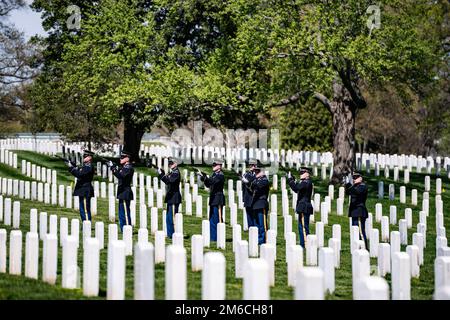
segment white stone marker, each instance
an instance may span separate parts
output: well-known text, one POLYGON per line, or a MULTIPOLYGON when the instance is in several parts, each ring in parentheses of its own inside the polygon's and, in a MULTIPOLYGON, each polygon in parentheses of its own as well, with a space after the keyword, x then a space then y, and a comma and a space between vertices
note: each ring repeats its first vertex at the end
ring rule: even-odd
POLYGON ((406 247, 406 251, 409 256, 410 259, 411 277, 418 278, 419 278, 420 274, 420 270, 419 253, 419 248, 415 245, 409 245, 406 247))
POLYGON ((226 247, 226 238, 225 223, 218 223, 217 226, 217 248, 220 249, 225 249, 226 247))
POLYGON ((436 181, 436 194, 440 195, 442 192, 442 180, 441 178, 437 178, 436 181))
POLYGON ((148 241, 148 231, 149 230, 140 228, 139 230, 138 228, 138 242, 140 242, 147 243, 148 241))
POLYGON ((423 242, 423 235, 420 233, 414 233, 413 236, 412 244, 417 246, 419 250, 419 254, 418 252, 419 258, 419 264, 422 265, 423 265, 424 261, 423 253, 424 249, 423 242))
POLYGON ((354 300, 389 300, 389 286, 386 280, 383 278, 375 276, 368 276, 359 282, 359 286, 357 292, 358 293, 354 300))
POLYGON ((133 253, 132 249, 133 249, 132 229, 132 226, 130 225, 126 225, 124 226, 123 227, 123 238, 125 245, 125 252, 126 256, 132 255, 133 253))
POLYGON ((210 224, 209 220, 202 220, 202 231, 203 243, 204 247, 209 247, 210 245, 210 224))
POLYGON ((104 248, 104 223, 100 221, 99 221, 95 223, 95 237, 98 241, 99 246, 99 250, 105 249, 104 248))
POLYGON ((412 209, 410 208, 406 208, 405 211, 405 219, 407 223, 407 227, 408 229, 412 228, 412 209))
POLYGON ((10 233, 10 246, 9 255, 10 253, 9 260, 9 273, 15 275, 21 275, 22 271, 21 272, 22 266, 22 232, 19 230, 12 230, 10 233))
POLYGON ((263 259, 248 259, 244 266, 243 291, 243 300, 270 300, 269 270, 268 263, 263 259))
POLYGON ((384 242, 388 242, 389 240, 389 219, 387 216, 383 216, 381 219, 381 241, 384 242))
POLYGON ((5 229, 0 229, 0 273, 6 273, 7 257, 7 251, 6 247, 7 237, 7 233, 5 229))
POLYGON ((183 234, 175 232, 172 236, 172 244, 175 245, 179 246, 184 247, 184 241, 183 234))
POLYGON ((20 226, 20 202, 18 201, 14 201, 13 204, 13 217, 12 226, 14 229, 18 229, 20 226))
POLYGON ((350 228, 350 245, 351 253, 353 254, 354 251, 357 250, 357 247, 359 239, 359 235, 360 229, 359 231, 359 226, 353 226, 353 224, 350 228))
POLYGON ((290 215, 286 215, 282 218, 284 218, 284 239, 286 239, 287 234, 291 232, 292 232, 292 216, 290 215))
POLYGON ((295 280, 296 274, 299 269, 303 267, 303 248, 299 245, 291 244, 285 249, 289 252, 287 261, 288 281, 288 285, 291 286, 295 286, 296 281, 295 280))
POLYGON ((233 237, 232 242, 232 248, 233 252, 235 252, 237 247, 237 242, 241 240, 241 225, 237 224, 235 224, 232 228, 232 233, 233 237))
POLYGON ((393 205, 391 205, 390 208, 390 218, 389 218, 391 226, 392 225, 396 225, 397 223, 397 207, 393 205))
POLYGON ((235 277, 238 278, 243 278, 244 272, 244 266, 248 259, 248 243, 246 240, 242 240, 238 242, 237 249, 235 253, 235 277))
POLYGON ((224 300, 226 293, 226 263, 225 258, 223 254, 219 252, 207 252, 204 256, 204 266, 202 274, 202 300, 224 300))
POLYGON ((407 245, 408 241, 407 228, 407 221, 404 219, 400 219, 399 224, 400 238, 401 244, 406 245, 407 245))
POLYGON ((78 271, 77 260, 77 242, 76 238, 72 236, 68 236, 65 240, 63 245, 62 256, 62 288, 75 289, 77 286, 78 271))
POLYGON ((99 260, 100 249, 99 240, 96 238, 91 238, 86 240, 85 246, 83 248, 83 294, 86 296, 98 296, 99 288, 99 260))
POLYGON ((450 287, 450 257, 445 256, 441 256, 436 258, 434 263, 435 287, 435 292, 444 287, 450 287))
POLYGON ((341 241, 341 225, 339 224, 334 224, 332 228, 332 238, 334 238, 338 240, 339 242, 339 252, 341 249, 340 245, 341 241))
POLYGON ((57 236, 53 234, 45 234, 43 238, 43 281, 51 284, 55 284, 57 276, 57 259, 58 253, 57 240, 57 236))
POLYGON ((410 280, 411 276, 410 263, 410 259, 408 254, 404 252, 395 252, 392 258, 392 300, 410 300, 410 293, 411 287, 410 280))
MULTIPOLYGON (((35 233, 37 233, 38 227, 37 229, 38 214, 37 209, 33 209, 35 208, 31 209, 30 210, 30 232, 35 233)), ((0 200, 1 202, 1 198, 0 200)))
POLYGON ((249 230, 249 257, 258 257, 258 228, 256 227, 250 227, 249 230))
POLYGON ((406 188, 405 186, 401 186, 400 189, 400 203, 404 204, 405 202, 406 204, 406 188))
POLYGON ((165 232, 163 231, 156 231, 155 236, 155 264, 165 262, 165 232))
POLYGON ((377 229, 372 229, 371 231, 369 249, 370 247, 370 257, 378 257, 379 236, 379 230, 377 229))
POLYGON ((334 257, 334 267, 338 269, 340 268, 340 240, 334 238, 330 238, 328 241, 328 247, 332 249, 333 249, 334 257))
POLYGON ((316 235, 309 234, 308 236, 307 234, 306 247, 306 264, 310 266, 316 266, 317 264, 317 239, 316 235))
POLYGON ((267 243, 273 245, 275 250, 274 255, 275 253, 275 259, 276 261, 277 253, 276 255, 277 250, 276 249, 276 238, 277 234, 276 231, 272 230, 268 230, 267 233, 267 243))
POLYGON ((72 219, 71 222, 71 233, 70 235, 75 237, 77 240, 78 245, 76 246, 80 246, 79 245, 80 224, 79 226, 80 220, 78 219, 72 219))
POLYGON ((325 290, 332 294, 335 289, 335 257, 333 249, 324 247, 319 249, 319 267, 323 270, 324 274, 325 286, 325 290))
POLYGON ((134 300, 154 300, 154 248, 152 244, 147 242, 139 242, 135 245, 134 268, 134 300))
POLYGON ((316 229, 315 233, 317 238, 318 248, 322 248, 324 245, 324 223, 322 222, 316 222, 316 229))
POLYGON ((377 203, 375 206, 375 216, 376 222, 380 222, 382 217, 382 205, 381 203, 377 203))
MULTIPOLYGON (((273 244, 265 243, 263 244, 262 244, 260 250, 261 248, 260 257, 263 259, 268 263, 269 269, 269 281, 271 286, 275 286, 275 247, 273 244)), ((303 264, 303 260, 302 258, 302 262, 303 264)))
POLYGON ((396 231, 391 231, 390 238, 391 253, 391 257, 393 257, 393 254, 396 252, 400 252, 401 250, 401 243, 400 232, 396 231))
POLYGON ((296 277, 295 296, 295 300, 324 300, 325 296, 325 283, 323 271, 318 267, 304 267, 299 270, 296 277))
POLYGON ((193 235, 191 238, 191 265, 192 271, 196 272, 197 271, 201 271, 203 268, 203 240, 202 235, 193 235))
POLYGON ((418 202, 417 199, 418 194, 417 189, 412 189, 411 194, 411 204, 415 206, 416 206, 418 202))
POLYGON ((359 296, 358 290, 360 281, 364 280, 364 278, 370 276, 370 259, 368 250, 363 250, 355 250, 352 255, 352 280, 353 298, 359 296))
POLYGON ((343 198, 339 198, 336 200, 337 204, 337 214, 338 216, 342 216, 343 214, 343 208, 344 200, 343 198))
POLYGON ((152 207, 151 210, 151 219, 150 226, 152 235, 153 234, 155 234, 158 229, 158 208, 154 207, 152 207))
POLYGON ((126 246, 123 240, 113 240, 110 244, 108 251, 107 276, 107 300, 124 300, 125 296, 125 280, 126 266, 125 264, 126 260, 125 256, 126 246))
POLYGON ((180 213, 176 213, 175 216, 174 223, 174 227, 175 233, 178 233, 183 234, 183 215, 180 213))
POLYGON ((426 229, 427 229, 425 224, 421 223, 420 222, 417 226, 417 232, 422 234, 423 238, 423 247, 426 248, 426 229))
POLYGON ((11 224, 11 199, 9 198, 5 198, 4 203, 4 224, 8 226, 12 225, 11 224))
POLYGON ((45 212, 40 212, 39 219, 39 235, 41 240, 43 240, 45 235, 47 234, 47 213, 45 212))
POLYGON ((430 176, 425 176, 425 184, 424 188, 426 192, 429 192, 430 190, 430 176))
POLYGON ((37 232, 29 232, 26 234, 25 255, 25 276, 34 279, 38 279, 39 261, 39 237, 37 232))
POLYGON ((185 300, 187 297, 187 276, 186 253, 186 248, 179 246, 169 245, 167 248, 167 257, 165 267, 165 300, 185 300))
POLYGON ((384 277, 386 274, 391 272, 391 256, 390 254, 391 250, 390 248, 390 244, 386 243, 380 243, 378 249, 378 275, 382 277, 384 277))

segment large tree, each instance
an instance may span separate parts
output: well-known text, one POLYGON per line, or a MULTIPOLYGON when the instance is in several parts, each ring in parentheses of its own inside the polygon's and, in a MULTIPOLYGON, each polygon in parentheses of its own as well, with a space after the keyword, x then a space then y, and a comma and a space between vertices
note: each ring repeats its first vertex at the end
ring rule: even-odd
POLYGON ((207 70, 232 89, 241 95, 241 101, 271 107, 284 106, 313 98, 320 102, 331 114, 333 126, 334 165, 333 182, 339 182, 345 173, 353 169, 355 138, 355 120, 359 110, 366 108, 367 103, 362 93, 364 88, 389 82, 408 86, 413 90, 418 89, 421 84, 431 82, 435 74, 433 67, 442 56, 438 43, 435 26, 441 23, 443 2, 433 2, 422 0, 410 0, 404 1, 392 0, 380 1, 381 25, 371 14, 377 14, 368 9, 373 1, 350 0, 346 1, 302 0, 284 1, 253 1, 234 1, 230 7, 238 26, 237 35, 223 46, 211 60, 207 70), (375 28, 368 29, 368 21, 374 23, 375 28))

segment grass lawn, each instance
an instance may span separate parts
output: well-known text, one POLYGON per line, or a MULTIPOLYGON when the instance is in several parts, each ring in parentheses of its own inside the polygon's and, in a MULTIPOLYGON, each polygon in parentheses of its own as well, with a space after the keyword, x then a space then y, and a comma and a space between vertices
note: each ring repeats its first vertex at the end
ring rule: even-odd
MULTIPOLYGON (((383 215, 389 215, 389 205, 397 205, 397 220, 404 218, 404 209, 410 207, 413 211, 413 228, 408 230, 408 243, 412 244, 412 234, 416 231, 424 188, 424 178, 426 174, 410 173, 410 182, 407 186, 407 204, 399 204, 399 188, 403 183, 392 181, 392 170, 390 180, 382 178, 385 184, 385 196, 382 200, 377 199, 378 181, 381 177, 370 176, 365 179, 369 187, 368 210, 375 215, 375 204, 379 202, 383 204, 383 215), (396 197, 395 201, 389 201, 387 196, 388 184, 395 184, 396 197), (418 206, 411 206, 411 191, 414 188, 418 190, 418 206)), ((38 280, 27 279, 23 276, 14 276, 0 273, 0 299, 84 299, 81 289, 69 290, 61 288, 61 265, 62 251, 60 247, 58 259, 58 277, 56 285, 50 285, 38 280)), ((335 277, 336 290, 333 295, 328 295, 326 299, 352 299, 352 280, 349 229, 349 220, 347 216, 347 200, 344 206, 344 216, 336 216, 336 201, 332 200, 332 212, 325 227, 325 246, 332 237, 332 224, 340 224, 342 231, 341 268, 336 270, 335 277)), ((432 175, 430 197, 430 212, 427 222, 427 244, 424 254, 424 263, 420 271, 420 278, 411 280, 411 299, 432 299, 434 284, 435 234, 435 181, 432 175)), ((275 286, 270 289, 271 299, 293 299, 293 289, 287 286, 287 267, 285 259, 285 245, 283 235, 283 223, 281 203, 281 190, 280 186, 276 192, 278 199, 278 215, 277 258, 275 268, 275 286)), ((19 170, 0 164, 0 176, 15 179, 32 180, 21 174, 21 160, 25 159, 34 163, 58 170, 58 183, 69 185, 73 180, 62 160, 27 151, 18 151, 19 170)), ((193 204, 194 216, 184 215, 184 229, 185 237, 184 244, 187 251, 188 284, 188 299, 201 299, 201 272, 191 272, 190 239, 193 234, 201 234, 201 218, 195 217, 195 205, 193 204)), ((226 299, 241 299, 243 294, 242 289, 242 279, 235 279, 234 256, 232 249, 232 229, 229 224, 229 213, 227 208, 226 221, 226 243, 227 249, 223 252, 227 261, 226 274, 226 299)), ((21 200, 21 229, 23 233, 23 260, 24 262, 25 235, 29 228, 29 213, 32 208, 62 217, 79 218, 78 211, 12 197, 13 200, 21 200)), ((93 217, 92 234, 94 235, 94 226, 96 221, 103 221, 105 225, 105 245, 107 247, 108 219, 108 203, 106 199, 97 198, 98 214, 93 217)), ((100 299, 106 299, 107 252, 106 248, 101 251, 100 264, 100 299)), ((164 264, 157 264, 155 268, 155 299, 164 299, 164 264)), ((133 299, 133 257, 126 257, 126 299, 133 299)), ((328 193, 328 184, 314 176, 315 192, 320 192, 322 202, 328 193)), ((442 198, 445 211, 450 200, 448 189, 448 178, 444 176, 442 198)), ((199 189, 199 194, 203 196, 204 218, 206 217, 206 200, 207 194, 204 189, 199 189)), ((137 168, 136 172, 141 172, 155 176, 155 170, 144 168, 137 168)), ((78 265, 82 267, 82 246, 80 245, 78 256, 78 265)), ((292 209, 293 229, 297 234, 298 244, 298 230, 292 209)), ((226 179, 237 179, 234 174, 225 170, 226 179)), ((243 225, 242 210, 238 210, 238 222, 243 225)), ((159 210, 159 229, 162 230, 162 210, 159 210)), ((373 228, 378 228, 381 236, 381 225, 374 220, 373 228)), ((444 225, 449 226, 449 215, 444 215, 444 225)), ((42 279, 42 259, 39 264, 39 279, 42 279)), ((376 270, 377 260, 372 257, 371 266, 376 270)), ((242 238, 248 241, 248 232, 242 231, 242 238)), ((398 225, 390 225, 390 231, 398 229, 398 225)), ((137 241, 137 227, 133 233, 134 240, 137 241)), ((315 220, 320 221, 320 214, 315 213, 315 220)), ((314 223, 311 223, 311 233, 315 233, 314 223)), ((154 242, 154 237, 149 233, 149 241, 154 242)), ((205 248, 204 252, 216 250, 213 248, 205 248)), ((209 168, 202 167, 203 171, 212 172, 209 168)), ((2 224, 2 228, 7 229, 9 235, 10 228, 2 224)), ((42 257, 42 240, 40 246, 40 257, 42 257)), ((338 195, 338 188, 335 188, 335 199, 338 195)), ((390 277, 388 273, 387 279, 390 285, 390 277)), ((404 174, 400 173, 401 181, 404 174)), ((136 217, 140 216, 137 209, 136 217)), ((293 204, 290 198, 289 205, 293 204)), ((166 240, 166 245, 171 241, 166 240)), ((401 251, 405 251, 404 245, 401 251)), ((94 178, 101 181, 99 177, 94 178)))

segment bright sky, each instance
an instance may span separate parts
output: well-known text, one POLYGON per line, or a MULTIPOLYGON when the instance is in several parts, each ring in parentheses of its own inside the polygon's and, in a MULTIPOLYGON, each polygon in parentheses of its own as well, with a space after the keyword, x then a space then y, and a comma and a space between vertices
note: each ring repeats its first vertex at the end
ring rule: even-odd
POLYGON ((21 9, 12 11, 10 14, 9 21, 13 23, 17 28, 25 33, 25 38, 28 39, 36 34, 45 36, 46 34, 42 27, 40 14, 32 10, 29 6, 34 0, 26 0, 28 5, 21 9))

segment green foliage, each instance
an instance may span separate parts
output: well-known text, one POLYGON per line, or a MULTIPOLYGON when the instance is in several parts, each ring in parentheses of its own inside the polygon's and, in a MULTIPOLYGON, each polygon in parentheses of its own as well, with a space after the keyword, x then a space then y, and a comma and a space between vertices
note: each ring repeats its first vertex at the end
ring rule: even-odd
POLYGON ((305 105, 301 106, 297 104, 287 106, 280 114, 277 125, 280 129, 281 143, 281 147, 285 149, 300 150, 308 150, 322 152, 326 152, 331 151, 333 146, 332 135, 332 123, 330 113, 318 102, 310 99, 305 105), (300 114, 298 110, 301 110, 300 114))

